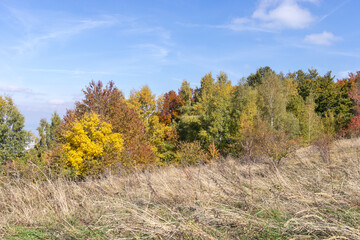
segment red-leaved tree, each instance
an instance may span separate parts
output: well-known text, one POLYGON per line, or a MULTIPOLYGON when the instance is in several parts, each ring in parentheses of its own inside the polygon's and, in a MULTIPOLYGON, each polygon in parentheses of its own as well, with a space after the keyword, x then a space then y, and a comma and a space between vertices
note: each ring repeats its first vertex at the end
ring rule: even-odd
POLYGON ((160 122, 164 123, 167 125, 169 125, 179 117, 179 110, 180 108, 183 104, 180 98, 180 96, 174 91, 172 90, 167 93, 164 94, 162 103, 159 110, 159 116, 160 122))
POLYGON ((356 74, 352 73, 349 73, 349 77, 344 79, 340 81, 340 84, 347 82, 352 85, 349 91, 349 97, 353 100, 355 107, 356 115, 352 118, 351 118, 346 130, 346 131, 349 135, 358 136, 360 135, 360 71, 357 71, 356 74))

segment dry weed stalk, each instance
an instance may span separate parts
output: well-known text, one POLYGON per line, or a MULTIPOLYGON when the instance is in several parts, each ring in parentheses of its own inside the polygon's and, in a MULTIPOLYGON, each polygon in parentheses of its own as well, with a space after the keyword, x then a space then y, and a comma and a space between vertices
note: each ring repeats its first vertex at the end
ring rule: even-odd
POLYGON ((326 164, 318 159, 315 149, 309 148, 297 151, 293 157, 284 160, 275 172, 267 163, 253 163, 251 167, 251 180, 249 176, 249 167, 236 159, 229 159, 198 166, 186 167, 186 175, 182 166, 157 169, 147 172, 137 172, 122 176, 110 175, 103 179, 74 182, 64 179, 48 180, 40 182, 29 181, 19 178, 0 178, 0 238, 19 235, 18 226, 36 230, 38 235, 44 233, 49 239, 112 239, 127 238, 150 239, 233 239, 238 237, 263 239, 290 238, 301 239, 307 237, 326 239, 360 239, 360 167, 356 158, 358 144, 346 146, 348 139, 332 148, 332 158, 333 172, 331 177, 326 164))

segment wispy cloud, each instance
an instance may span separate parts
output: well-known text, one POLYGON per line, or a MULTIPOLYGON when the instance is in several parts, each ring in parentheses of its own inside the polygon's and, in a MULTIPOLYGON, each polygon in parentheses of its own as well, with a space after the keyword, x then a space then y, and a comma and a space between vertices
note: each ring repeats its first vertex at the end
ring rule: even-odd
POLYGON ((345 0, 347 1, 344 1, 336 7, 331 11, 323 16, 317 21, 320 22, 324 20, 333 14, 337 11, 347 3, 349 2, 349 0, 345 0))
POLYGON ((336 41, 338 41, 342 39, 343 38, 334 35, 333 33, 324 31, 325 32, 320 33, 307 35, 304 40, 306 42, 311 44, 320 45, 330 46, 331 45, 336 41))
POLYGON ((107 15, 91 18, 83 19, 71 19, 63 17, 60 17, 51 24, 44 24, 48 19, 41 19, 45 17, 43 16, 36 17, 30 14, 25 11, 21 11, 13 8, 8 8, 13 17, 23 26, 25 35, 23 39, 21 39, 17 45, 9 48, 16 51, 19 54, 34 50, 41 45, 52 40, 66 39, 92 29, 111 26, 119 22, 115 16, 107 15), (41 29, 37 29, 38 26, 41 29))
POLYGON ((77 75, 90 74, 108 75, 112 74, 111 72, 99 71, 92 71, 76 70, 58 69, 44 69, 34 68, 32 69, 25 69, 23 70, 34 72, 41 72, 56 73, 73 74, 77 75))
POLYGON ((247 31, 266 32, 276 32, 276 30, 264 27, 257 24, 254 20, 247 18, 234 18, 229 24, 216 26, 218 28, 224 28, 235 31, 247 31))
POLYGON ((147 54, 158 58, 163 59, 167 57, 169 53, 169 51, 166 47, 155 44, 150 44, 138 44, 133 46, 134 48, 139 49, 144 53, 142 54, 147 54))
POLYGON ((11 93, 32 93, 32 90, 28 88, 26 88, 15 86, 0 86, 0 92, 11 93))

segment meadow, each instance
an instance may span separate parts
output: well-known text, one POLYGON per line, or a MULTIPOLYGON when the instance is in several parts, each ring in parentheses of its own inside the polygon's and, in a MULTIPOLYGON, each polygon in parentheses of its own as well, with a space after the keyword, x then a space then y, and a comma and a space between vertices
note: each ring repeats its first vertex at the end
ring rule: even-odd
POLYGON ((172 165, 165 167, 107 176, 99 179, 89 179, 78 182, 61 178, 53 179, 49 178, 39 181, 13 177, 0 177, 0 238, 5 239, 360 239, 360 164, 359 155, 360 139, 337 140, 331 147, 330 157, 326 162, 316 147, 312 146, 300 149, 291 154, 278 165, 272 164, 266 157, 251 163, 230 157, 206 164, 187 166, 172 165))

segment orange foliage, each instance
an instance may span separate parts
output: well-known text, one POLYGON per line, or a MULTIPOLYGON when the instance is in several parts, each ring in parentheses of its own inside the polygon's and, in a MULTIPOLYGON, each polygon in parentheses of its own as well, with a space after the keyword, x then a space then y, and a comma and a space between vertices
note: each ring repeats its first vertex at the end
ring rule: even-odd
POLYGON ((80 118, 86 113, 93 112, 101 116, 112 125, 113 132, 121 134, 124 140, 124 152, 123 154, 126 159, 124 159, 126 165, 132 166, 147 165, 153 163, 156 159, 150 143, 147 138, 143 122, 135 110, 129 108, 121 91, 115 87, 114 82, 111 81, 104 87, 101 81, 96 82, 92 81, 88 87, 83 91, 85 98, 81 101, 75 103, 76 107, 74 110, 68 112, 64 119, 66 124, 80 118))
POLYGON ((219 150, 216 147, 214 141, 211 141, 213 142, 209 145, 208 149, 211 159, 215 159, 219 158, 220 154, 219 150))
POLYGON ((179 95, 174 91, 168 91, 170 92, 164 94, 162 104, 159 110, 159 116, 160 122, 164 123, 167 125, 169 125, 179 117, 179 109, 183 104, 181 100, 179 95))

